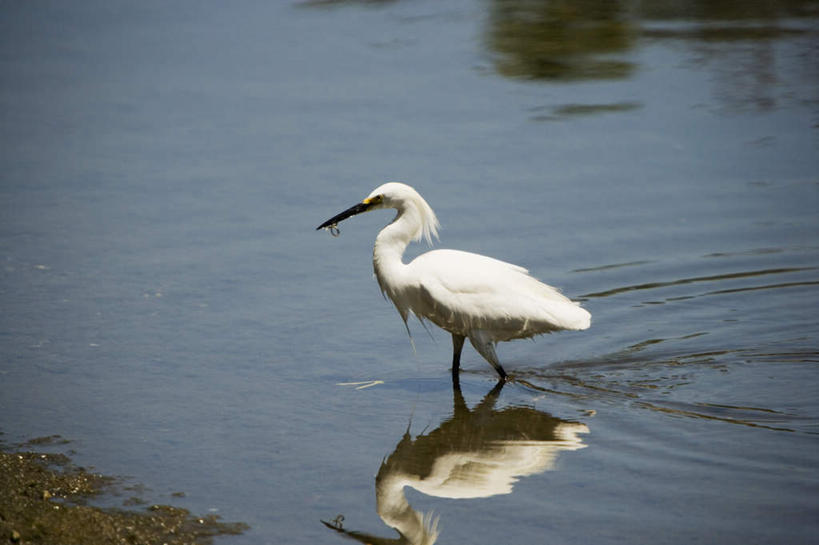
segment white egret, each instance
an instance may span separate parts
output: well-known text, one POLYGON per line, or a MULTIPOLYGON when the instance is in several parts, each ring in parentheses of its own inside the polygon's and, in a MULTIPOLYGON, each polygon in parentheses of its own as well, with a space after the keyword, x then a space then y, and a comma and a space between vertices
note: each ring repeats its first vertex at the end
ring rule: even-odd
POLYGON ((392 300, 406 326, 410 311, 422 321, 426 319, 452 334, 453 346, 452 377, 457 382, 464 339, 468 338, 473 346, 494 368, 503 380, 508 377, 495 352, 496 342, 529 337, 561 330, 584 330, 590 326, 591 314, 553 288, 530 276, 525 268, 481 255, 455 250, 434 250, 423 254, 406 264, 401 260, 409 241, 424 238, 431 246, 433 237, 437 238, 438 221, 432 209, 415 189, 405 184, 392 182, 381 185, 362 201, 321 224, 317 229, 328 229, 336 235, 338 222, 357 214, 379 209, 394 208, 398 214, 376 237, 373 254, 374 272, 382 292, 392 300))

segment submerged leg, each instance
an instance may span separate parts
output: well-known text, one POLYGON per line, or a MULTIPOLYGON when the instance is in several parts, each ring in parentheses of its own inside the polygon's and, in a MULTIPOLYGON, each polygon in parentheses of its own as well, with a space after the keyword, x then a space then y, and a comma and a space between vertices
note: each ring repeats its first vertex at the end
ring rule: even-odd
POLYGON ((452 333, 453 349, 452 374, 454 388, 459 386, 459 376, 460 358, 465 339, 464 336, 452 333))
POLYGON ((469 339, 472 345, 494 368, 497 372, 502 380, 507 380, 507 374, 499 362, 497 355, 494 348, 495 343, 485 337, 482 331, 474 331, 470 333, 469 339))

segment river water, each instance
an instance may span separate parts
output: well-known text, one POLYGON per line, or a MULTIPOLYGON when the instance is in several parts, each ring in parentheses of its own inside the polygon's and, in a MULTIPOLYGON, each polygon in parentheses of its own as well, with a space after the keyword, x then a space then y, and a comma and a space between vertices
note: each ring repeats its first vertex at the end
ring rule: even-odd
POLYGON ((250 531, 219 543, 387 543, 810 543, 819 530, 819 3, 815 2, 563 2, 422 0, 409 2, 3 2, 0 23, 0 181, 0 429, 8 443, 56 433, 70 440, 75 462, 140 483, 144 499, 249 523, 250 531), (459 393, 450 385, 450 336, 411 322, 415 353, 399 317, 372 279, 371 240, 392 215, 382 211, 347 220, 336 239, 314 228, 388 180, 409 182, 431 203, 442 223, 440 246, 469 250, 520 264, 591 310, 591 329, 502 344, 498 354, 514 380, 498 388, 492 369, 467 344, 459 393))

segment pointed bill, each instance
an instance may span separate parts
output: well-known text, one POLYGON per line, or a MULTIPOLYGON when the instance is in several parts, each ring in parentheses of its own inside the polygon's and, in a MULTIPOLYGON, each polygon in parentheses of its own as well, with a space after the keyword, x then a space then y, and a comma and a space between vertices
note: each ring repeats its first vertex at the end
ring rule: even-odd
POLYGON ((357 204, 347 209, 326 221, 317 227, 316 230, 324 229, 334 227, 340 222, 350 217, 367 211, 373 203, 365 201, 357 204))

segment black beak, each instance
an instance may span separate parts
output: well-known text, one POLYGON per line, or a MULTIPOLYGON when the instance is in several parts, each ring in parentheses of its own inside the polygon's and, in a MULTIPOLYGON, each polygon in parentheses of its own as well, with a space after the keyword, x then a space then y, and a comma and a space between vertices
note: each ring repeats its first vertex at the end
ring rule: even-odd
POLYGON ((316 230, 335 226, 338 223, 354 215, 367 211, 370 207, 371 203, 360 202, 326 221, 317 227, 316 230))

